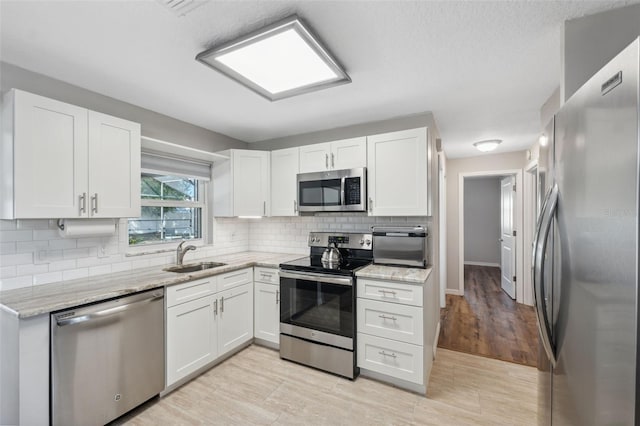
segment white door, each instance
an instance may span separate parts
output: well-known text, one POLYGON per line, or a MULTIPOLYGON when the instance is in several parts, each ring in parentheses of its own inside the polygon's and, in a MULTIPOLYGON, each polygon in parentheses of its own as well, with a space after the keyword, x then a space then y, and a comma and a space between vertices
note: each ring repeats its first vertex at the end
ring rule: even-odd
POLYGON ((218 340, 218 353, 220 357, 253 338, 253 284, 249 283, 218 293, 218 307, 219 317, 218 340))
POLYGON ((299 147, 286 149, 271 151, 271 216, 296 216, 298 215, 296 190, 297 192, 296 176, 299 171, 299 147))
POLYGON ((428 208, 428 161, 427 128, 419 128, 402 131, 371 136, 367 138, 368 194, 368 203, 369 215, 376 216, 420 216, 429 215, 428 208))
POLYGON ((83 108, 17 90, 14 93, 14 178, 15 218, 65 218, 86 217, 87 189, 87 131, 88 111, 83 108))
POLYGON ((89 216, 94 217, 139 217, 141 212, 140 187, 140 124, 89 110, 89 141, 88 145, 89 171, 89 216))
POLYGON ((166 381, 168 386, 214 360, 217 355, 217 324, 215 312, 215 294, 171 307, 167 309, 166 326, 166 381))
POLYGON ((513 299, 515 299, 515 283, 516 279, 515 270, 515 249, 516 233, 514 228, 515 206, 515 181, 514 177, 508 177, 501 180, 501 235, 500 239, 501 251, 501 288, 513 299))
POLYGON ((330 169, 330 143, 323 143, 319 144, 301 146, 299 155, 300 163, 300 173, 325 171, 330 169))
POLYGON ((255 297, 255 316, 254 321, 255 337, 277 344, 279 343, 279 285, 256 282, 254 287, 255 297))
POLYGON ((233 162, 233 172, 234 216, 267 216, 269 211, 270 175, 270 161, 269 152, 265 151, 239 150, 232 150, 233 162))
POLYGON ((331 142, 330 165, 331 169, 348 169, 366 167, 367 163, 366 137, 359 137, 349 139, 331 142))

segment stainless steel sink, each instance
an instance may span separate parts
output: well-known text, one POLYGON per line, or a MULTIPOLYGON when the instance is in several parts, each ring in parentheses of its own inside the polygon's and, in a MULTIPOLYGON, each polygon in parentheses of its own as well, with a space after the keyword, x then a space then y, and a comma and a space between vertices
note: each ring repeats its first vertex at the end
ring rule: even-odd
POLYGON ((168 272, 183 273, 195 272, 203 270, 206 270, 219 267, 227 265, 226 263, 214 262, 202 262, 198 263, 188 264, 182 265, 178 265, 163 269, 168 272))

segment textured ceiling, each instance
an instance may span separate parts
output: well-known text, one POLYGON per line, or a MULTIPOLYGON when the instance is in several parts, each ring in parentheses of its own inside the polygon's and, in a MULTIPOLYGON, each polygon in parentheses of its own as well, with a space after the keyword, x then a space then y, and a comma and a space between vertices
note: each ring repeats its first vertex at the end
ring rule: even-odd
POLYGON ((433 110, 446 151, 451 158, 479 154, 471 145, 476 140, 498 138, 504 140, 497 153, 527 148, 538 138, 540 107, 559 84, 561 27, 564 20, 636 2, 630 1, 209 1, 186 16, 178 17, 153 1, 0 1, 0 60, 249 142, 264 140, 433 110), (348 71, 354 83, 272 103, 193 60, 196 54, 210 46, 233 38, 296 12, 310 25, 348 71))

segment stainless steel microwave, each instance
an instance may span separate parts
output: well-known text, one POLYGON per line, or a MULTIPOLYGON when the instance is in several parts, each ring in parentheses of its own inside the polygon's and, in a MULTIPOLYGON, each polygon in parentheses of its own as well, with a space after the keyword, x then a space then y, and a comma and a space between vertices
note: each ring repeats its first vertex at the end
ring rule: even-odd
POLYGON ((366 173, 366 168, 360 168, 308 173, 301 173, 297 175, 297 188, 298 208, 300 212, 318 212, 367 211, 367 201, 366 190, 367 186, 366 173))

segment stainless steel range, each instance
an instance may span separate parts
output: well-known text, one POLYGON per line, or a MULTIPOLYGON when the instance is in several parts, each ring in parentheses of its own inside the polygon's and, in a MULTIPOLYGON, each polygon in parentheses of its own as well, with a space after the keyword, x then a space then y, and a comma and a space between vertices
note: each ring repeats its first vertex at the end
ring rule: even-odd
POLYGON ((368 233, 346 233, 314 232, 309 235, 310 256, 280 264, 280 357, 353 379, 360 372, 356 366, 356 314, 355 303, 356 299, 355 272, 372 262, 372 235, 368 233))

